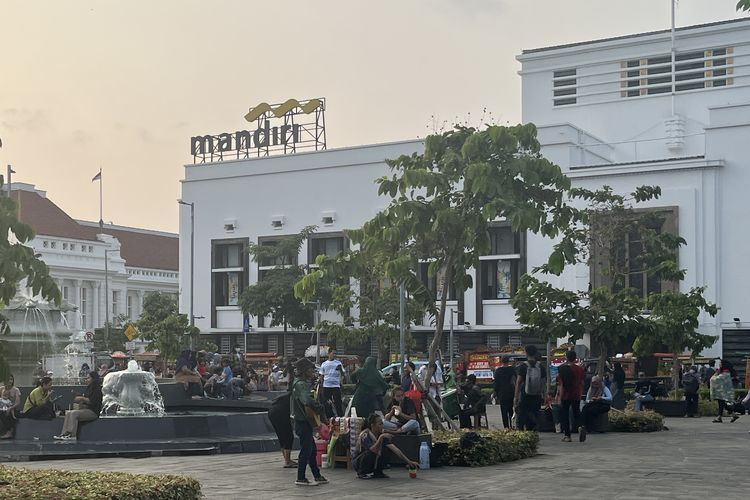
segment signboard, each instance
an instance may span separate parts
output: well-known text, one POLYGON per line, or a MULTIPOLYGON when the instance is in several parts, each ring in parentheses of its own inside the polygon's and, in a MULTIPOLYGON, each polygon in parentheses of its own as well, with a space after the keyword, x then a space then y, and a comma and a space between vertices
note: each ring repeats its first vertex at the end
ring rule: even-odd
POLYGON ((274 153, 294 153, 300 150, 326 150, 325 121, 325 98, 316 98, 303 101, 290 99, 280 104, 261 103, 250 109, 244 117, 246 121, 254 124, 254 129, 214 135, 201 135, 190 137, 190 151, 194 163, 200 163, 265 156, 274 153))
POLYGON ((483 381, 492 380, 494 376, 494 371, 490 364, 490 355, 485 352, 483 353, 472 353, 468 355, 467 375, 475 375, 478 381, 483 381))
POLYGON ((130 341, 131 341, 136 337, 138 332, 137 331, 135 327, 131 324, 125 329, 124 334, 128 339, 130 341))
POLYGON ((230 272, 227 276, 228 276, 228 306, 237 306, 239 299, 239 273, 234 272, 230 272))

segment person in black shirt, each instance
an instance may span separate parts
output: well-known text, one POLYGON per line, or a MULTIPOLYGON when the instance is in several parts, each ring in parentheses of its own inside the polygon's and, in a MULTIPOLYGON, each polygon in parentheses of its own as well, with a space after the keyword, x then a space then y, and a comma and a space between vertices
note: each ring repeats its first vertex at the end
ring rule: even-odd
POLYGON ((476 382, 476 377, 473 373, 467 376, 467 383, 461 389, 464 396, 464 406, 459 415, 460 424, 461 428, 472 428, 471 417, 486 412, 486 406, 481 389, 476 382))
POLYGON ((515 392, 515 405, 518 409, 518 429, 536 431, 536 425, 546 383, 546 370, 540 359, 536 345, 526 345, 525 350, 528 360, 519 366, 515 392))
POLYGON ((417 413, 415 403, 409 398, 405 397, 404 392, 401 387, 395 387, 392 396, 387 412, 384 417, 383 423, 385 431, 391 433, 413 433, 418 434, 420 429, 420 425, 417 419, 417 413))
POLYGON ((495 370, 494 377, 494 396, 499 405, 504 428, 510 428, 513 404, 515 386, 516 372, 514 367, 510 365, 510 357, 506 355, 502 357, 502 365, 495 370))
POLYGON ((68 440, 75 441, 77 437, 78 423, 92 421, 98 418, 102 407, 102 394, 101 381, 98 372, 94 371, 90 371, 88 375, 89 382, 84 394, 75 397, 73 401, 79 405, 79 409, 71 410, 66 411, 63 428, 63 434, 52 437, 57 440, 68 440))

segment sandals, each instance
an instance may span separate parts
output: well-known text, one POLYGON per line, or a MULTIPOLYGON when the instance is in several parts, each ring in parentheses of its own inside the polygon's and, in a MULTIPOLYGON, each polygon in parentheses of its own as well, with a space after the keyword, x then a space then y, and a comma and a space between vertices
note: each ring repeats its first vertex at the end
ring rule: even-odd
POLYGON ((286 464, 282 467, 284 468, 297 468, 298 466, 298 464, 293 462, 294 463, 286 464))

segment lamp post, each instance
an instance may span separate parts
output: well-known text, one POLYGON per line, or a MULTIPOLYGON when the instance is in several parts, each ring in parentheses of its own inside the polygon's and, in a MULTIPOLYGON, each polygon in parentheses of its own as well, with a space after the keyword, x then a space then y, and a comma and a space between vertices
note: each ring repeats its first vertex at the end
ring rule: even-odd
POLYGON ((316 336, 316 365, 320 366, 320 332, 319 327, 321 310, 320 309, 321 304, 319 300, 314 301, 307 302, 311 304, 316 304, 316 316, 315 320, 316 336))
POLYGON ((104 249, 105 279, 105 341, 108 349, 109 347, 109 310, 110 304, 109 299, 108 272, 108 254, 111 252, 115 252, 120 250, 112 249, 104 249))
POLYGON ((451 309, 450 319, 449 342, 449 349, 448 347, 449 355, 449 366, 451 373, 453 372, 454 352, 454 314, 457 315, 461 312, 456 309, 451 309))
POLYGON ((186 202, 179 198, 177 201, 179 205, 185 205, 190 207, 190 226, 191 230, 190 245, 190 302, 189 306, 190 324, 191 328, 194 327, 195 318, 194 311, 194 247, 195 243, 194 220, 194 210, 195 206, 194 202, 186 202))

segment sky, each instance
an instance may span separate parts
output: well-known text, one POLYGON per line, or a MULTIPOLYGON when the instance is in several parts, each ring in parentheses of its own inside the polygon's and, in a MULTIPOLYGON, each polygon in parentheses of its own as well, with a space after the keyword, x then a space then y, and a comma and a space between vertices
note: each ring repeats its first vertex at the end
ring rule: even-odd
MULTIPOLYGON (((382 0, 374 3, 357 0, 131 0, 127 2, 112 0, 0 0, 0 166, 13 164, 13 181, 34 184, 74 219, 99 220, 99 185, 90 181, 100 168, 103 172, 104 220, 115 224, 177 232, 180 183, 190 157, 190 136, 251 129, 242 116, 257 103, 326 97, 326 128, 328 148, 413 139, 460 121, 480 126, 483 117, 499 124, 520 121, 520 67, 514 56, 526 49, 669 28, 670 0, 382 0)), ((736 0, 679 0, 677 27, 740 17, 735 11, 736 0)))

